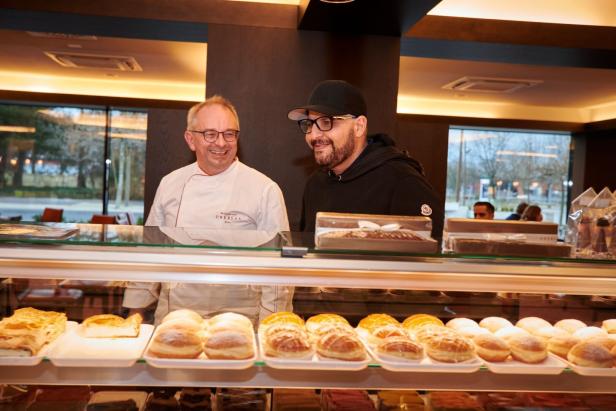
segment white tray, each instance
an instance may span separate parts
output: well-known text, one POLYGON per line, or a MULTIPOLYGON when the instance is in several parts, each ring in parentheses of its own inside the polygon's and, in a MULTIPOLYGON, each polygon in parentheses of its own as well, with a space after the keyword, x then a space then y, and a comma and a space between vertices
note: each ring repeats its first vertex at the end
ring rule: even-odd
POLYGON ((77 326, 77 323, 72 321, 67 321, 65 331, 50 343, 45 345, 36 355, 23 357, 0 357, 0 365, 9 366, 37 366, 59 343, 67 333, 77 326))
POLYGON ((568 367, 578 374, 585 376, 597 376, 616 377, 616 367, 607 368, 587 367, 580 366, 570 363, 572 362, 567 361, 568 367))
POLYGON ((143 357, 148 365, 158 368, 170 368, 193 369, 245 369, 251 367, 258 359, 258 353, 256 340, 253 333, 253 343, 254 355, 247 359, 232 360, 222 359, 208 359, 203 352, 198 358, 192 359, 181 359, 161 358, 149 355, 149 351, 151 340, 146 349, 143 357))
POLYGON ((549 353, 546 359, 540 363, 532 364, 526 363, 512 359, 511 356, 504 362, 494 362, 484 361, 488 369, 494 373, 503 374, 530 374, 553 375, 557 375, 561 373, 567 365, 564 361, 552 353, 549 353))
POLYGON ((153 332, 154 326, 142 323, 138 337, 134 338, 87 338, 83 336, 83 330, 81 326, 75 327, 63 335, 61 343, 56 345, 50 352, 48 356, 50 360, 55 366, 64 367, 131 367, 140 357, 153 332))
POLYGON ((472 373, 478 371, 484 362, 477 357, 463 362, 453 363, 439 362, 425 355, 423 359, 419 360, 407 360, 401 359, 391 356, 380 355, 373 350, 366 344, 370 353, 381 365, 385 369, 398 372, 432 372, 455 373, 472 373))
POLYGON ((366 359, 361 361, 348 361, 332 359, 322 357, 315 353, 305 358, 282 358, 267 356, 263 348, 261 339, 259 339, 262 357, 268 367, 280 369, 301 369, 324 370, 339 370, 356 371, 365 369, 371 361, 370 355, 367 351, 366 359))

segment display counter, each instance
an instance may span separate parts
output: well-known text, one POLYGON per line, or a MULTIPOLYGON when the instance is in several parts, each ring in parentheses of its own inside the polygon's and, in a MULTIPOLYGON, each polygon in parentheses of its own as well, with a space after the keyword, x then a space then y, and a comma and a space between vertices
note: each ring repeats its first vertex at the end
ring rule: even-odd
MULTIPOLYGON (((616 318, 616 262, 566 259, 493 258, 463 255, 429 255, 339 250, 317 250, 302 233, 254 233, 233 238, 237 233, 228 233, 130 226, 78 225, 79 233, 64 239, 44 239, 19 236, 0 238, 0 277, 4 278, 0 308, 5 316, 24 304, 25 292, 45 281, 52 281, 56 291, 61 283, 77 284, 81 294, 72 299, 73 306, 65 302, 56 304, 57 309, 68 312, 70 321, 96 311, 90 305, 97 294, 94 289, 114 290, 104 304, 97 306, 98 312, 120 312, 122 286, 126 281, 295 287, 294 310, 304 317, 321 312, 335 312, 354 319, 376 312, 386 312, 400 319, 415 313, 430 312, 444 320, 461 316, 479 319, 492 315, 501 315, 514 321, 524 316, 542 316, 552 323, 559 319, 583 317, 586 322, 596 324, 607 318, 616 318)), ((536 391, 616 393, 616 375, 581 375, 568 367, 553 375, 521 371, 498 373, 481 364, 472 372, 434 370, 392 371, 373 359, 361 370, 333 369, 279 369, 270 367, 260 356, 245 369, 212 368, 208 369, 158 368, 139 358, 134 365, 125 367, 55 366, 46 356, 39 364, 28 366, 0 365, 0 383, 22 384, 246 387, 339 388, 498 391, 536 391)), ((49 295, 48 303, 63 296, 69 299, 65 291, 49 295)))

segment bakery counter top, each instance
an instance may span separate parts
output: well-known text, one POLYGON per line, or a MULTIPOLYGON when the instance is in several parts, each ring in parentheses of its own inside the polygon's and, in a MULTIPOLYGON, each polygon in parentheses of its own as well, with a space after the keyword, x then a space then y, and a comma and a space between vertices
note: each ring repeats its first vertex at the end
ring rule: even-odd
POLYGON ((398 372, 389 371, 378 366, 372 366, 360 371, 288 370, 267 367, 258 361, 253 367, 243 370, 197 369, 184 369, 154 368, 141 361, 130 368, 56 367, 48 361, 44 361, 38 365, 30 367, 16 366, 0 366, 0 383, 50 385, 78 385, 179 386, 253 387, 270 388, 284 387, 303 388, 403 389, 434 390, 507 391, 616 393, 616 377, 582 376, 568 370, 559 375, 541 375, 495 374, 484 368, 474 373, 398 372))

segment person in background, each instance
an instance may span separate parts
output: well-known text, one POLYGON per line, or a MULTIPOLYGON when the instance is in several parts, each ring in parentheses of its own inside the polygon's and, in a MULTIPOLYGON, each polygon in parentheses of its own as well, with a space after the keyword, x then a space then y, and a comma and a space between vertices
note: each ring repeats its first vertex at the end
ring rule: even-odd
POLYGON ((288 114, 288 118, 297 122, 308 146, 312 149, 315 161, 321 167, 310 176, 304 188, 302 212, 300 226, 301 231, 314 231, 317 211, 418 216, 426 216, 432 218, 432 237, 440 239, 442 235, 444 205, 426 179, 420 163, 395 146, 394 140, 386 134, 368 135, 368 116, 367 105, 361 90, 343 80, 328 80, 320 83, 314 88, 306 105, 292 109, 288 114))
POLYGON ((523 213, 528 206, 528 203, 524 202, 521 202, 517 207, 515 213, 513 213, 506 218, 506 220, 520 220, 523 213))
POLYGON ((530 221, 539 222, 543 221, 543 216, 541 210, 541 208, 537 205, 529 205, 525 210, 522 215, 520 220, 523 221, 530 221))
POLYGON ((477 219, 492 220, 494 219, 495 209, 493 205, 489 202, 481 201, 477 201, 473 206, 473 210, 474 218, 477 219))
MULTIPOLYGON (((172 172, 161 180, 146 222, 146 226, 177 227, 188 229, 201 228, 217 230, 259 230, 271 232, 288 231, 289 226, 283 194, 276 183, 260 172, 241 163, 237 158, 238 142, 240 131, 239 118, 233 105, 222 96, 214 96, 192 107, 188 113, 184 139, 189 149, 196 153, 196 162, 172 172)), ((293 287, 253 287, 238 285, 185 284, 181 283, 134 283, 128 285, 124 295, 123 305, 134 312, 142 310, 156 302, 155 320, 157 324, 169 311, 182 308, 192 309, 204 316, 211 316, 226 311, 234 311, 246 315, 254 321, 276 311, 290 311, 293 287)))

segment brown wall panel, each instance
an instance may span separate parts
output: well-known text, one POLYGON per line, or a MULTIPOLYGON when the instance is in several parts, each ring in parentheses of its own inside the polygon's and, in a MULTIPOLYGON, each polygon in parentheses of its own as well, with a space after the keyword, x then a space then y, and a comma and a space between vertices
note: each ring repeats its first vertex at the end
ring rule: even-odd
POLYGON ((585 149, 584 186, 582 190, 593 186, 597 192, 607 186, 612 190, 616 190, 616 167, 613 165, 616 158, 616 129, 587 133, 585 137, 585 149))
POLYGON ((287 112, 295 106, 305 104, 311 90, 318 81, 335 78, 344 79, 362 87, 368 101, 370 131, 395 131, 395 114, 398 79, 399 39, 385 36, 345 36, 320 32, 222 25, 209 25, 208 64, 206 87, 207 95, 221 94, 233 102, 239 112, 241 128, 239 157, 243 162, 269 176, 280 185, 284 193, 291 226, 297 227, 301 210, 301 199, 306 178, 314 168, 312 156, 296 124, 286 119, 287 112))

